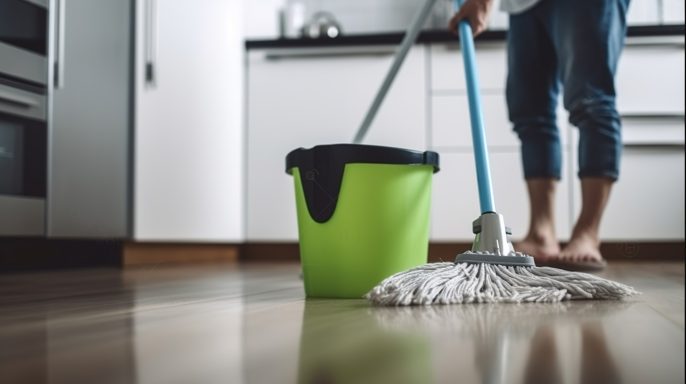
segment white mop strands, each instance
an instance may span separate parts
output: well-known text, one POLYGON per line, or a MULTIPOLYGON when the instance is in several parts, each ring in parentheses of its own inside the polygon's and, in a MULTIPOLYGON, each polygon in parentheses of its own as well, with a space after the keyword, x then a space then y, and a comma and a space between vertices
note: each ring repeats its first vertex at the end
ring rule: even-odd
POLYGON ((510 303, 533 302, 553 303, 565 300, 584 299, 619 299, 640 293, 631 287, 586 273, 573 272, 547 267, 510 266, 482 263, 462 263, 442 262, 423 265, 388 277, 370 291, 365 297, 374 304, 392 306, 443 304, 489 303, 505 302, 510 303))

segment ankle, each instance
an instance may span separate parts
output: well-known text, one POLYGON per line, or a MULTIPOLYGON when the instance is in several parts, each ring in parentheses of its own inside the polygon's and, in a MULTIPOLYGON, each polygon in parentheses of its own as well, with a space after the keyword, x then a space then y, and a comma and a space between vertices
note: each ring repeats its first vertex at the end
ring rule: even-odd
POLYGON ((570 241, 578 240, 579 241, 589 241, 598 246, 600 245, 600 240, 598 230, 594 228, 574 228, 570 241))
POLYGON ((535 242, 541 244, 556 243, 556 237, 554 227, 550 226, 537 226, 529 229, 529 231, 526 237, 527 240, 535 242))

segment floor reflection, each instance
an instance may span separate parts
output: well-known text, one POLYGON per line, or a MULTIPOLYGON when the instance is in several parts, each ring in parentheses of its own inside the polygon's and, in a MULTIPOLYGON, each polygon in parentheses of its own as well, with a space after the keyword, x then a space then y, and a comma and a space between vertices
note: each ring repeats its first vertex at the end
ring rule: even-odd
POLYGON ((242 300, 242 327, 241 338, 243 362, 242 375, 245 384, 279 383, 296 383, 298 374, 298 357, 304 309, 304 291, 299 275, 300 268, 289 265, 271 265, 269 269, 253 265, 241 266, 243 277, 241 281, 243 295, 242 300))
POLYGON ((31 275, 4 276, 0 285, 0 382, 12 383, 111 383, 134 382, 136 378, 136 367, 133 351, 133 326, 129 315, 133 300, 131 292, 125 287, 119 271, 98 270, 89 275, 64 272, 58 274, 36 273, 31 275))
MULTIPOLYGON (((603 329, 603 320, 619 313, 632 304, 622 302, 577 302, 555 304, 517 304, 475 305, 411 308, 377 308, 371 309, 386 327, 413 333, 419 328, 433 340, 434 350, 439 349, 461 361, 460 370, 462 374, 469 373, 473 382, 489 383, 562 383, 569 382, 592 383, 621 383, 603 329), (473 351, 465 351, 463 345, 471 345, 473 351), (465 359, 468 354, 472 356, 471 364, 465 359)), ((440 371, 446 372, 450 370, 446 364, 440 371)))
POLYGON ((558 304, 481 304, 400 308, 372 307, 364 300, 305 300, 297 264, 146 268, 131 270, 88 270, 0 275, 0 383, 197 383, 216 382, 256 384, 439 383, 684 383, 683 264, 666 267, 643 265, 614 270, 646 293, 632 302, 582 301, 558 304))
POLYGON ((363 301, 306 300, 303 315, 298 382, 308 384, 331 383, 438 383, 458 381, 488 383, 617 383, 621 382, 603 331, 603 319, 622 311, 631 304, 618 302, 598 304, 594 303, 502 305, 467 305, 397 308, 371 307, 363 301))
POLYGON ((127 280, 135 292, 133 318, 134 336, 133 347, 138 370, 134 382, 143 384, 196 383, 242 383, 241 322, 242 307, 241 302, 242 290, 240 273, 234 265, 218 265, 213 267, 189 266, 181 268, 145 268, 126 272, 127 280))
MULTIPOLYGON (((601 322, 595 320, 581 323, 578 329, 580 334, 581 346, 579 357, 581 361, 579 369, 579 382, 591 384, 614 384, 623 382, 619 374, 608 346, 601 322)), ((566 360, 561 359, 558 351, 559 347, 556 338, 554 325, 541 325, 535 332, 531 340, 530 352, 523 379, 524 383, 561 383, 565 382, 562 372, 562 366, 566 360)))
POLYGON ((431 356, 429 340, 419 334, 401 333, 391 329, 386 329, 377 320, 366 302, 346 300, 339 301, 307 300, 305 304, 302 326, 298 382, 308 384, 338 383, 342 384, 365 383, 419 383, 432 381, 431 356))

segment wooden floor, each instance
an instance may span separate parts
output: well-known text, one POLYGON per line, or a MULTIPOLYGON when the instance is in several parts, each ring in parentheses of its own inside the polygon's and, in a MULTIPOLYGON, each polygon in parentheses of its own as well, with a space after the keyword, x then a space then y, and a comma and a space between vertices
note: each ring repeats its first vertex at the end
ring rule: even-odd
POLYGON ((187 267, 73 270, 0 275, 0 383, 465 383, 684 383, 684 266, 683 262, 638 263, 614 262, 604 275, 634 286, 644 294, 623 302, 577 302, 555 305, 471 305, 415 308, 372 308, 364 300, 305 300, 297 264, 228 264, 187 267))

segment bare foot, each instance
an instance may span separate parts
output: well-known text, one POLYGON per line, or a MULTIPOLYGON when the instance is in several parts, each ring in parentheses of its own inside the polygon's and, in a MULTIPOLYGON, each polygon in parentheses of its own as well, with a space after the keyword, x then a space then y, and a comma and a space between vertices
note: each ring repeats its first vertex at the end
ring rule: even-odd
POLYGON ((571 240, 563 249, 558 258, 552 260, 553 266, 563 269, 579 271, 599 271, 605 268, 606 264, 600 253, 600 243, 598 232, 603 211, 608 199, 613 180, 601 178, 581 178, 582 192, 582 209, 573 230, 571 240))
POLYGON ((584 234, 573 234, 572 238, 568 244, 564 247, 558 256, 550 259, 544 260, 544 265, 548 266, 572 271, 595 272, 603 270, 608 263, 603 259, 599 250, 599 241, 597 237, 592 234, 582 233, 584 234))
POLYGON ((529 234, 521 241, 514 244, 514 247, 516 251, 524 253, 534 257, 535 260, 541 261, 558 257, 560 252, 560 248, 556 238, 555 238, 554 234, 546 235, 539 235, 529 234))
POLYGON ((572 237, 570 241, 562 250, 559 255, 559 258, 566 261, 579 262, 579 261, 586 262, 602 262, 603 259, 599 249, 600 243, 596 236, 585 234, 580 234, 572 237))

